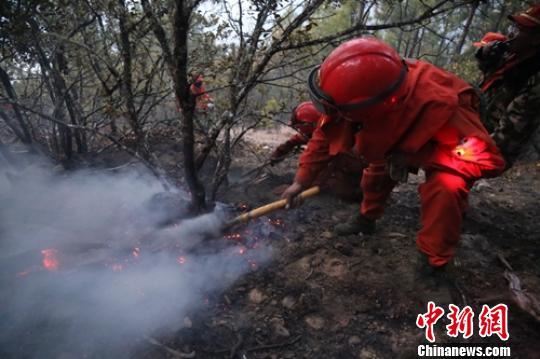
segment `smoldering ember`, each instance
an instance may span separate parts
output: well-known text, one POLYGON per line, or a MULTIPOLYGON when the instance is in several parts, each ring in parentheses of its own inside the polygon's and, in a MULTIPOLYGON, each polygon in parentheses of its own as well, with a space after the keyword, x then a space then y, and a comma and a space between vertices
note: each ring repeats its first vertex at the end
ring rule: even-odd
POLYGON ((540 351, 540 177, 540 2, 532 1, 466 0, 358 0, 249 0, 103 1, 7 0, 0 4, 0 358, 61 359, 84 358, 275 358, 414 358, 428 356, 537 358, 540 351))

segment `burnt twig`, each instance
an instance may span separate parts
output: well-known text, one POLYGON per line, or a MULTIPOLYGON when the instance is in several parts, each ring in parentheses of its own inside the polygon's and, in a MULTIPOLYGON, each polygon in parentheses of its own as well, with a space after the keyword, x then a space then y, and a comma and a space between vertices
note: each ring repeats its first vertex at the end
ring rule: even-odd
POLYGON ((309 279, 312 275, 314 272, 314 268, 312 267, 310 267, 310 272, 304 277, 304 281, 309 279))
MULTIPOLYGON (((246 353, 256 351, 272 349, 293 345, 301 339, 301 335, 300 335, 290 340, 282 343, 264 344, 251 347, 245 349, 241 352, 246 353)), ((224 349, 211 352, 214 354, 223 354, 228 352, 230 353, 229 357, 232 359, 236 355, 238 350, 243 342, 243 336, 237 333, 238 342, 230 349, 224 349)))
POLYGON ((159 347, 163 349, 175 358, 181 358, 179 359, 190 358, 195 358, 195 351, 193 351, 189 353, 184 353, 174 349, 168 346, 149 336, 145 336, 145 339, 151 344, 159 347))
POLYGON ((237 341, 230 350, 229 358, 232 359, 234 359, 238 350, 241 346, 243 343, 244 339, 242 334, 238 333, 236 333, 237 339, 237 341))
POLYGON ((262 350, 273 349, 292 345, 299 341, 301 339, 301 335, 298 335, 298 336, 294 338, 289 341, 281 343, 269 344, 261 345, 252 347, 245 349, 245 352, 257 351, 262 350))
POLYGON ((507 270, 512 271, 513 271, 513 269, 509 262, 507 260, 503 255, 502 253, 497 253, 497 257, 506 268, 507 270))

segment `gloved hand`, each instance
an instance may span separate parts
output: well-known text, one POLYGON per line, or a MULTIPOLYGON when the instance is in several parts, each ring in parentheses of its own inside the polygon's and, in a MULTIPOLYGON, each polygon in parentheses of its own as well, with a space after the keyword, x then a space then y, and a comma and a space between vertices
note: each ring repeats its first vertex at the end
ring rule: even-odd
POLYGON ((273 166, 277 164, 282 161, 282 158, 277 157, 273 156, 270 159, 270 166, 273 166))
POLYGON ((281 198, 287 199, 287 204, 285 208, 287 209, 295 207, 301 205, 302 201, 301 199, 297 197, 305 188, 306 187, 297 182, 294 182, 282 193, 281 198))

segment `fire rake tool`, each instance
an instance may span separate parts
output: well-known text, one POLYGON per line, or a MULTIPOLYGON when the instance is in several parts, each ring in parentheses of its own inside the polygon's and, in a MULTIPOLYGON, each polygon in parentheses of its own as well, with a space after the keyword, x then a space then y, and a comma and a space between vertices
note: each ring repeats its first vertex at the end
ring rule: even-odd
MULTIPOLYGON (((246 213, 240 215, 227 222, 223 225, 222 230, 225 231, 239 224, 246 223, 253 219, 272 213, 278 210, 286 207, 287 203, 287 199, 282 199, 277 201, 270 203, 254 209, 246 213)), ((312 197, 320 193, 320 186, 314 186, 300 193, 297 197, 302 200, 312 197)))

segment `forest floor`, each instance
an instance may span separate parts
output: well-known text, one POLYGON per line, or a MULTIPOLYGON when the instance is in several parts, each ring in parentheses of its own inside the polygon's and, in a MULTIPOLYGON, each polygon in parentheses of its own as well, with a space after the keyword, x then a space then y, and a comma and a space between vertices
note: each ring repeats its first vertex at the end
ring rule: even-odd
MULTIPOLYGON (((369 236, 336 237, 333 233, 333 226, 346 220, 358 210, 358 204, 345 202, 327 195, 308 200, 301 208, 277 213, 269 218, 276 228, 264 241, 271 243, 274 253, 272 260, 243 277, 225 292, 211 296, 205 311, 193 312, 189 327, 160 337, 161 343, 182 353, 195 353, 195 358, 401 358, 416 357, 417 345, 426 343, 424 332, 415 325, 417 315, 425 312, 413 298, 412 288, 414 263, 416 257, 415 234, 419 227, 419 204, 417 188, 423 177, 412 176, 407 183, 396 187, 384 216, 377 225, 376 234, 369 236)), ((500 177, 478 183, 470 193, 470 208, 467 213, 456 261, 462 300, 473 308, 475 315, 474 336, 466 340, 449 338, 444 330, 447 320, 441 320, 436 326, 437 343, 490 343, 495 346, 511 346, 512 358, 538 358, 540 354, 540 323, 516 305, 512 297, 505 271, 515 274, 528 294, 540 300, 540 162, 517 165, 500 177), (495 335, 484 339, 478 336, 477 318, 484 303, 492 306, 504 302, 509 306, 509 341, 503 342, 495 335)), ((219 200, 235 204, 246 204, 252 208, 278 199, 278 192, 293 180, 297 156, 244 178, 240 176, 259 166, 272 150, 271 146, 252 143, 242 151, 242 166, 231 169, 231 182, 219 200)), ((138 349, 137 358, 163 358, 175 356, 161 347, 149 346, 138 349)))
MULTIPOLYGON (((422 175, 410 177, 408 183, 396 186, 383 218, 379 221, 375 235, 338 237, 333 234, 333 227, 358 212, 358 203, 349 203, 325 194, 308 200, 300 208, 280 212, 236 230, 241 240, 253 241, 252 234, 257 232, 258 240, 272 247, 272 258, 266 263, 254 263, 250 271, 226 290, 208 294, 203 304, 177 321, 185 323, 179 331, 156 331, 150 341, 142 341, 122 354, 134 359, 173 358, 415 358, 418 344, 426 343, 423 329, 416 327, 416 317, 426 311, 413 298, 413 269, 416 257, 415 234, 419 227, 419 203, 417 187, 422 181, 422 175)), ((513 358, 538 358, 540 351, 540 322, 515 304, 507 278, 519 279, 527 295, 540 299, 540 162, 517 164, 501 177, 477 183, 470 193, 470 207, 467 213, 456 261, 462 301, 472 307, 474 314, 474 336, 468 339, 449 338, 444 329, 448 321, 444 318, 435 325, 437 344, 458 343, 510 346, 513 358), (505 343, 496 336, 479 338, 477 320, 484 303, 491 306, 505 302, 509 307, 509 340, 505 343)), ((293 180, 298 155, 288 158, 277 166, 251 171, 265 162, 275 145, 287 137, 287 132, 278 131, 250 137, 237 151, 235 164, 230 173, 228 186, 222 189, 219 200, 239 208, 253 208, 278 199, 280 192, 293 180)), ((174 179, 181 183, 181 153, 177 143, 162 141, 156 149, 160 159, 174 179)), ((126 153, 110 152, 86 160, 90 166, 117 168, 134 161, 126 153)), ((119 357, 102 350, 100 354, 86 353, 85 358, 119 357)), ((80 356, 57 356, 64 359, 80 356)), ((540 318, 540 307, 535 315, 540 318)))

